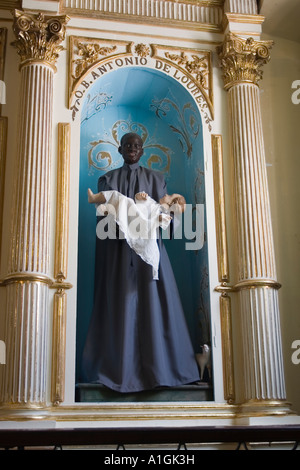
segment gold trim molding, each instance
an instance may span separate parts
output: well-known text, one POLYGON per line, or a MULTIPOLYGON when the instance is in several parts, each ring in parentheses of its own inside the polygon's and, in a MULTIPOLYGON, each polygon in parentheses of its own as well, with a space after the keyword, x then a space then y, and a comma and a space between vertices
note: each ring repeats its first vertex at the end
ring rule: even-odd
POLYGON ((214 187, 216 223, 217 241, 218 267, 219 281, 223 283, 225 282, 229 282, 229 266, 228 255, 227 232, 226 227, 225 204, 224 174, 223 165, 223 156, 222 135, 212 135, 212 151, 213 167, 214 187))
POLYGON ((54 405, 58 405, 64 401, 65 381, 66 343, 66 326, 67 304, 67 297, 65 291, 67 283, 65 281, 67 276, 68 258, 69 211, 70 151, 71 124, 67 123, 58 123, 58 141, 57 164, 57 185, 56 218, 55 250, 54 271, 54 276, 56 280, 53 284, 53 288, 57 289, 54 295, 53 314, 52 345, 51 399, 54 405))
POLYGON ((1 279, 0 280, 0 287, 2 287, 14 283, 29 283, 27 282, 34 283, 32 282, 42 283, 48 285, 52 289, 70 289, 74 286, 67 282, 60 282, 52 279, 46 275, 34 273, 23 272, 21 273, 17 273, 11 274, 1 279))
POLYGON ((145 421, 152 422, 155 420, 177 420, 226 419, 236 419, 250 417, 291 416, 296 414, 291 409, 291 404, 283 400, 265 400, 261 401, 257 400, 246 404, 210 403, 197 404, 183 403, 178 403, 172 404, 166 403, 162 404, 158 402, 153 404, 149 403, 122 403, 82 404, 41 407, 30 405, 18 405, 12 404, 0 407, 0 421, 50 420, 54 420, 58 422, 112 422, 127 421, 134 422, 145 421))
POLYGON ((251 37, 245 39, 233 33, 230 33, 226 35, 224 43, 216 48, 219 56, 220 65, 223 70, 224 88, 228 89, 237 84, 246 82, 257 85, 262 78, 263 72, 259 69, 270 60, 270 50, 273 45, 273 41, 261 41, 255 40, 251 37))
POLYGON ((226 12, 224 15, 223 24, 223 29, 225 30, 229 23, 233 23, 248 24, 252 25, 257 24, 255 25, 260 25, 265 21, 265 17, 262 15, 256 14, 234 13, 230 12, 226 12))
POLYGON ((222 349, 223 367, 224 397, 229 404, 233 404, 235 400, 234 366, 233 346, 232 335, 231 307, 231 298, 226 294, 220 296, 220 309, 221 325, 222 349))
POLYGON ((71 127, 69 123, 58 123, 58 148, 57 171, 57 189, 56 212, 56 226, 55 249, 54 274, 55 278, 58 282, 67 279, 68 249, 68 229, 69 223, 68 219, 69 215, 69 178, 70 156, 70 133, 71 127))
MULTIPOLYGON (((223 148, 221 135, 212 135, 211 139, 212 145, 213 173, 215 206, 216 229, 217 249, 218 271, 219 280, 224 288, 229 281, 229 269, 228 250, 226 225, 225 202, 224 176, 223 163, 223 148)), ((223 376, 224 399, 230 404, 234 404, 235 399, 234 368, 232 332, 231 309, 231 300, 228 294, 227 290, 221 292, 220 303, 221 332, 222 344, 223 376)))
POLYGON ((250 280, 245 280, 239 282, 233 286, 229 285, 225 283, 218 286, 214 290, 222 294, 228 294, 241 291, 247 289, 266 288, 270 288, 278 290, 282 287, 281 284, 276 281, 267 279, 248 279, 250 280))
POLYGON ((47 16, 42 13, 35 14, 25 13, 19 10, 14 10, 14 16, 13 29, 17 39, 11 44, 17 48, 21 61, 21 67, 35 62, 42 63, 50 66, 56 71, 55 64, 60 51, 64 49, 60 44, 65 39, 65 26, 69 19, 67 16, 47 16))
POLYGON ((64 401, 65 391, 65 373, 66 351, 66 294, 63 290, 59 290, 54 294, 53 317, 52 342, 52 357, 51 380, 51 400, 54 405, 58 405, 64 401))

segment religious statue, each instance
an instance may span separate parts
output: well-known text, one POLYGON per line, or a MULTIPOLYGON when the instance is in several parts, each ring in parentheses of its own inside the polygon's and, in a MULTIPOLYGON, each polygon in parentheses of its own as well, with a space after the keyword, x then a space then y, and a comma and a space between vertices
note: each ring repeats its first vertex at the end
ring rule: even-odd
MULTIPOLYGON (((163 386, 170 387, 199 381, 199 372, 171 265, 158 228, 164 222, 167 226, 171 220, 169 208, 184 212, 185 200, 180 194, 168 195, 165 180, 160 172, 140 166, 139 161, 143 153, 143 142, 139 134, 129 133, 123 136, 118 149, 124 160, 123 166, 108 172, 98 180, 98 193, 94 194, 89 189, 89 202, 103 204, 102 211, 104 218, 112 214, 119 229, 114 237, 97 237, 96 242, 95 291, 93 311, 83 354, 82 367, 82 378, 85 382, 102 384, 114 390, 125 393, 152 389, 163 386), (156 247, 159 254, 158 263, 154 265, 144 259, 140 252, 134 249, 134 244, 125 232, 131 224, 126 221, 127 229, 122 232, 122 220, 127 218, 126 211, 119 211, 121 202, 126 208, 133 207, 149 221, 155 211, 155 237, 139 237, 138 246, 148 253, 151 245, 154 253, 156 247), (148 205, 147 211, 140 210, 144 204, 148 205), (148 238, 154 242, 148 246, 148 238)), ((141 222, 138 231, 144 234, 141 222)))

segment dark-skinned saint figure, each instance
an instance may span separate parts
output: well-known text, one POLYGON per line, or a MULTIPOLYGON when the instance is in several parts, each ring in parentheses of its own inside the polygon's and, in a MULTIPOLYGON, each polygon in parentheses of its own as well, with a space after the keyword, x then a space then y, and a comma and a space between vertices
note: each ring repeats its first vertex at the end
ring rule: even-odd
MULTIPOLYGON (((96 257, 94 306, 84 349, 82 363, 82 381, 88 383, 98 383, 120 392, 134 392, 153 389, 157 387, 171 387, 200 381, 199 372, 172 268, 164 245, 160 237, 157 241, 160 252, 159 279, 153 279, 151 266, 141 259, 121 236, 116 238, 96 239, 96 257)), ((123 166, 108 172, 98 180, 98 192, 115 190, 133 199, 137 193, 144 192, 158 202, 168 193, 163 173, 140 166, 139 161, 143 153, 143 142, 139 135, 132 133, 123 135, 120 144, 119 151, 124 160, 123 166)))

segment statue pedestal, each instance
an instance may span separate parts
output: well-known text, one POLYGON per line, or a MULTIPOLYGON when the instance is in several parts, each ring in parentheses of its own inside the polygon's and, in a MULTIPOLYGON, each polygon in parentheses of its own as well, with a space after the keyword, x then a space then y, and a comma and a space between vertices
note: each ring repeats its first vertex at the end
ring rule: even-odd
POLYGON ((160 387, 154 390, 129 393, 124 394, 111 390, 104 386, 99 384, 78 384, 76 388, 76 402, 92 402, 96 403, 101 402, 160 402, 205 401, 213 401, 213 390, 211 385, 203 382, 198 385, 186 385, 175 387, 160 387))

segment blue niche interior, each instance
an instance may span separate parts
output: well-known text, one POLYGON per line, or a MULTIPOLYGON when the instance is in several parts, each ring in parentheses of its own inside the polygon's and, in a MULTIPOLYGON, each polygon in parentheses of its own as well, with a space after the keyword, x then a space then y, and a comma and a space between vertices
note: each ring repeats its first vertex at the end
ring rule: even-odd
MULTIPOLYGON (((159 71, 138 67, 125 67, 119 70, 110 72, 99 79, 87 90, 81 114, 80 147, 79 215, 77 311, 76 380, 80 383, 80 362, 93 306, 96 231, 96 211, 94 205, 88 204, 87 191, 89 187, 96 193, 98 178, 106 172, 123 164, 122 156, 118 152, 119 140, 124 133, 133 131, 141 135, 144 141, 144 154, 139 164, 164 172, 169 194, 175 192, 183 194, 192 208, 193 223, 188 229, 196 231, 196 205, 205 205, 205 191, 202 123, 199 110, 188 91, 174 79, 159 71)), ((185 222, 179 232, 183 235, 182 239, 164 240, 173 267, 195 351, 199 352, 201 344, 210 344, 211 339, 210 322, 210 307, 208 277, 208 258, 206 236, 206 224, 204 215, 204 245, 199 249, 186 249, 186 243, 193 241, 184 237, 185 222)))

